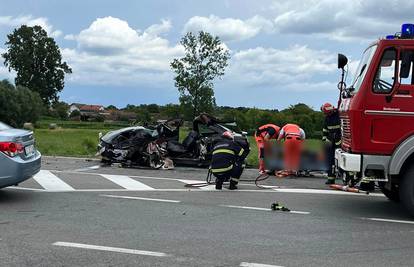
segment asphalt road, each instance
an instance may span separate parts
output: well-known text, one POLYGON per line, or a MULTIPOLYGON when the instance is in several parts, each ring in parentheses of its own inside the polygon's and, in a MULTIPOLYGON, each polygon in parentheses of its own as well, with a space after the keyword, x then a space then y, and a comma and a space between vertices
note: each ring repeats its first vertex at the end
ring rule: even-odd
MULTIPOLYGON (((158 171, 143 169, 126 169, 115 167, 100 167, 97 161, 46 158, 43 163, 43 172, 18 186, 0 190, 0 266, 258 266, 414 266, 414 219, 407 216, 403 209, 379 194, 363 195, 328 190, 322 177, 287 179, 272 178, 266 181, 267 189, 259 189, 249 182, 242 182, 239 191, 187 188, 183 185, 206 179, 206 171, 201 169, 179 168, 169 171, 158 171), (293 212, 269 211, 270 204, 277 201, 288 207, 293 212)), ((242 178, 251 179, 256 176, 256 170, 247 170, 242 178)))

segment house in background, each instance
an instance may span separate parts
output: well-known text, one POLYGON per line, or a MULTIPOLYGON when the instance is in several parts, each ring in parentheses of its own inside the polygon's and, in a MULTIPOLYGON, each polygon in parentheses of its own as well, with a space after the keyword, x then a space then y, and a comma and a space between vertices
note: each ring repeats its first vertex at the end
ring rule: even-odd
POLYGON ((75 112, 75 110, 80 112, 80 107, 84 105, 82 104, 76 103, 72 103, 69 107, 68 112, 68 116, 70 116, 71 115, 74 110, 75 112))
POLYGON ((83 120, 87 120, 91 118, 96 118, 100 116, 105 116, 109 114, 105 112, 105 108, 101 105, 91 105, 76 103, 74 103, 69 106, 68 113, 69 117, 74 111, 79 111, 80 115, 83 120))

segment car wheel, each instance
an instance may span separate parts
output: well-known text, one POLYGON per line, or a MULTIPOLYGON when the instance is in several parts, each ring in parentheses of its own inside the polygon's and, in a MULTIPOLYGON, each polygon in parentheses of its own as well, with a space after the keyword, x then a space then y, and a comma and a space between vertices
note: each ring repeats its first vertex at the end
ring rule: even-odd
POLYGON ((405 208, 409 211, 412 216, 414 216, 414 166, 411 166, 403 175, 401 183, 399 189, 400 197, 401 201, 405 208))

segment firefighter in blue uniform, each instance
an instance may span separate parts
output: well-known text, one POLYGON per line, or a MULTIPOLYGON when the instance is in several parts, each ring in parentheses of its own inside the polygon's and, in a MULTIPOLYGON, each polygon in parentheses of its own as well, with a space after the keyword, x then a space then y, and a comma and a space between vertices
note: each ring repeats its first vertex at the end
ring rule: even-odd
POLYGON ((335 163, 335 150, 341 146, 341 123, 339 113, 337 109, 330 103, 326 103, 321 107, 321 111, 325 114, 325 119, 323 129, 323 135, 322 139, 325 143, 326 151, 326 161, 328 169, 328 178, 326 184, 335 184, 335 176, 333 172, 333 167, 335 163))
POLYGON ((212 173, 216 178, 216 189, 221 190, 224 182, 230 180, 230 184, 229 189, 233 190, 237 189, 237 185, 239 181, 241 175, 244 169, 244 162, 249 152, 249 148, 247 147, 243 148, 243 146, 235 141, 233 134, 229 132, 224 132, 222 138, 217 139, 214 144, 212 155, 212 159, 210 169, 212 173))

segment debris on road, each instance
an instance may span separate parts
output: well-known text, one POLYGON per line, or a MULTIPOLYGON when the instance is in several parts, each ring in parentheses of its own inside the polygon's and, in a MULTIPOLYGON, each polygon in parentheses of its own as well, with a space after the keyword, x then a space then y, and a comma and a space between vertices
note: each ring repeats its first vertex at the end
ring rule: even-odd
POLYGON ((273 203, 271 205, 271 210, 274 211, 281 211, 290 212, 290 209, 286 208, 288 207, 285 207, 277 202, 273 203))
POLYGON ((346 191, 344 192, 358 193, 369 194, 369 191, 360 190, 360 189, 352 187, 350 187, 346 185, 343 185, 333 184, 329 186, 331 187, 330 188, 335 190, 346 191))

